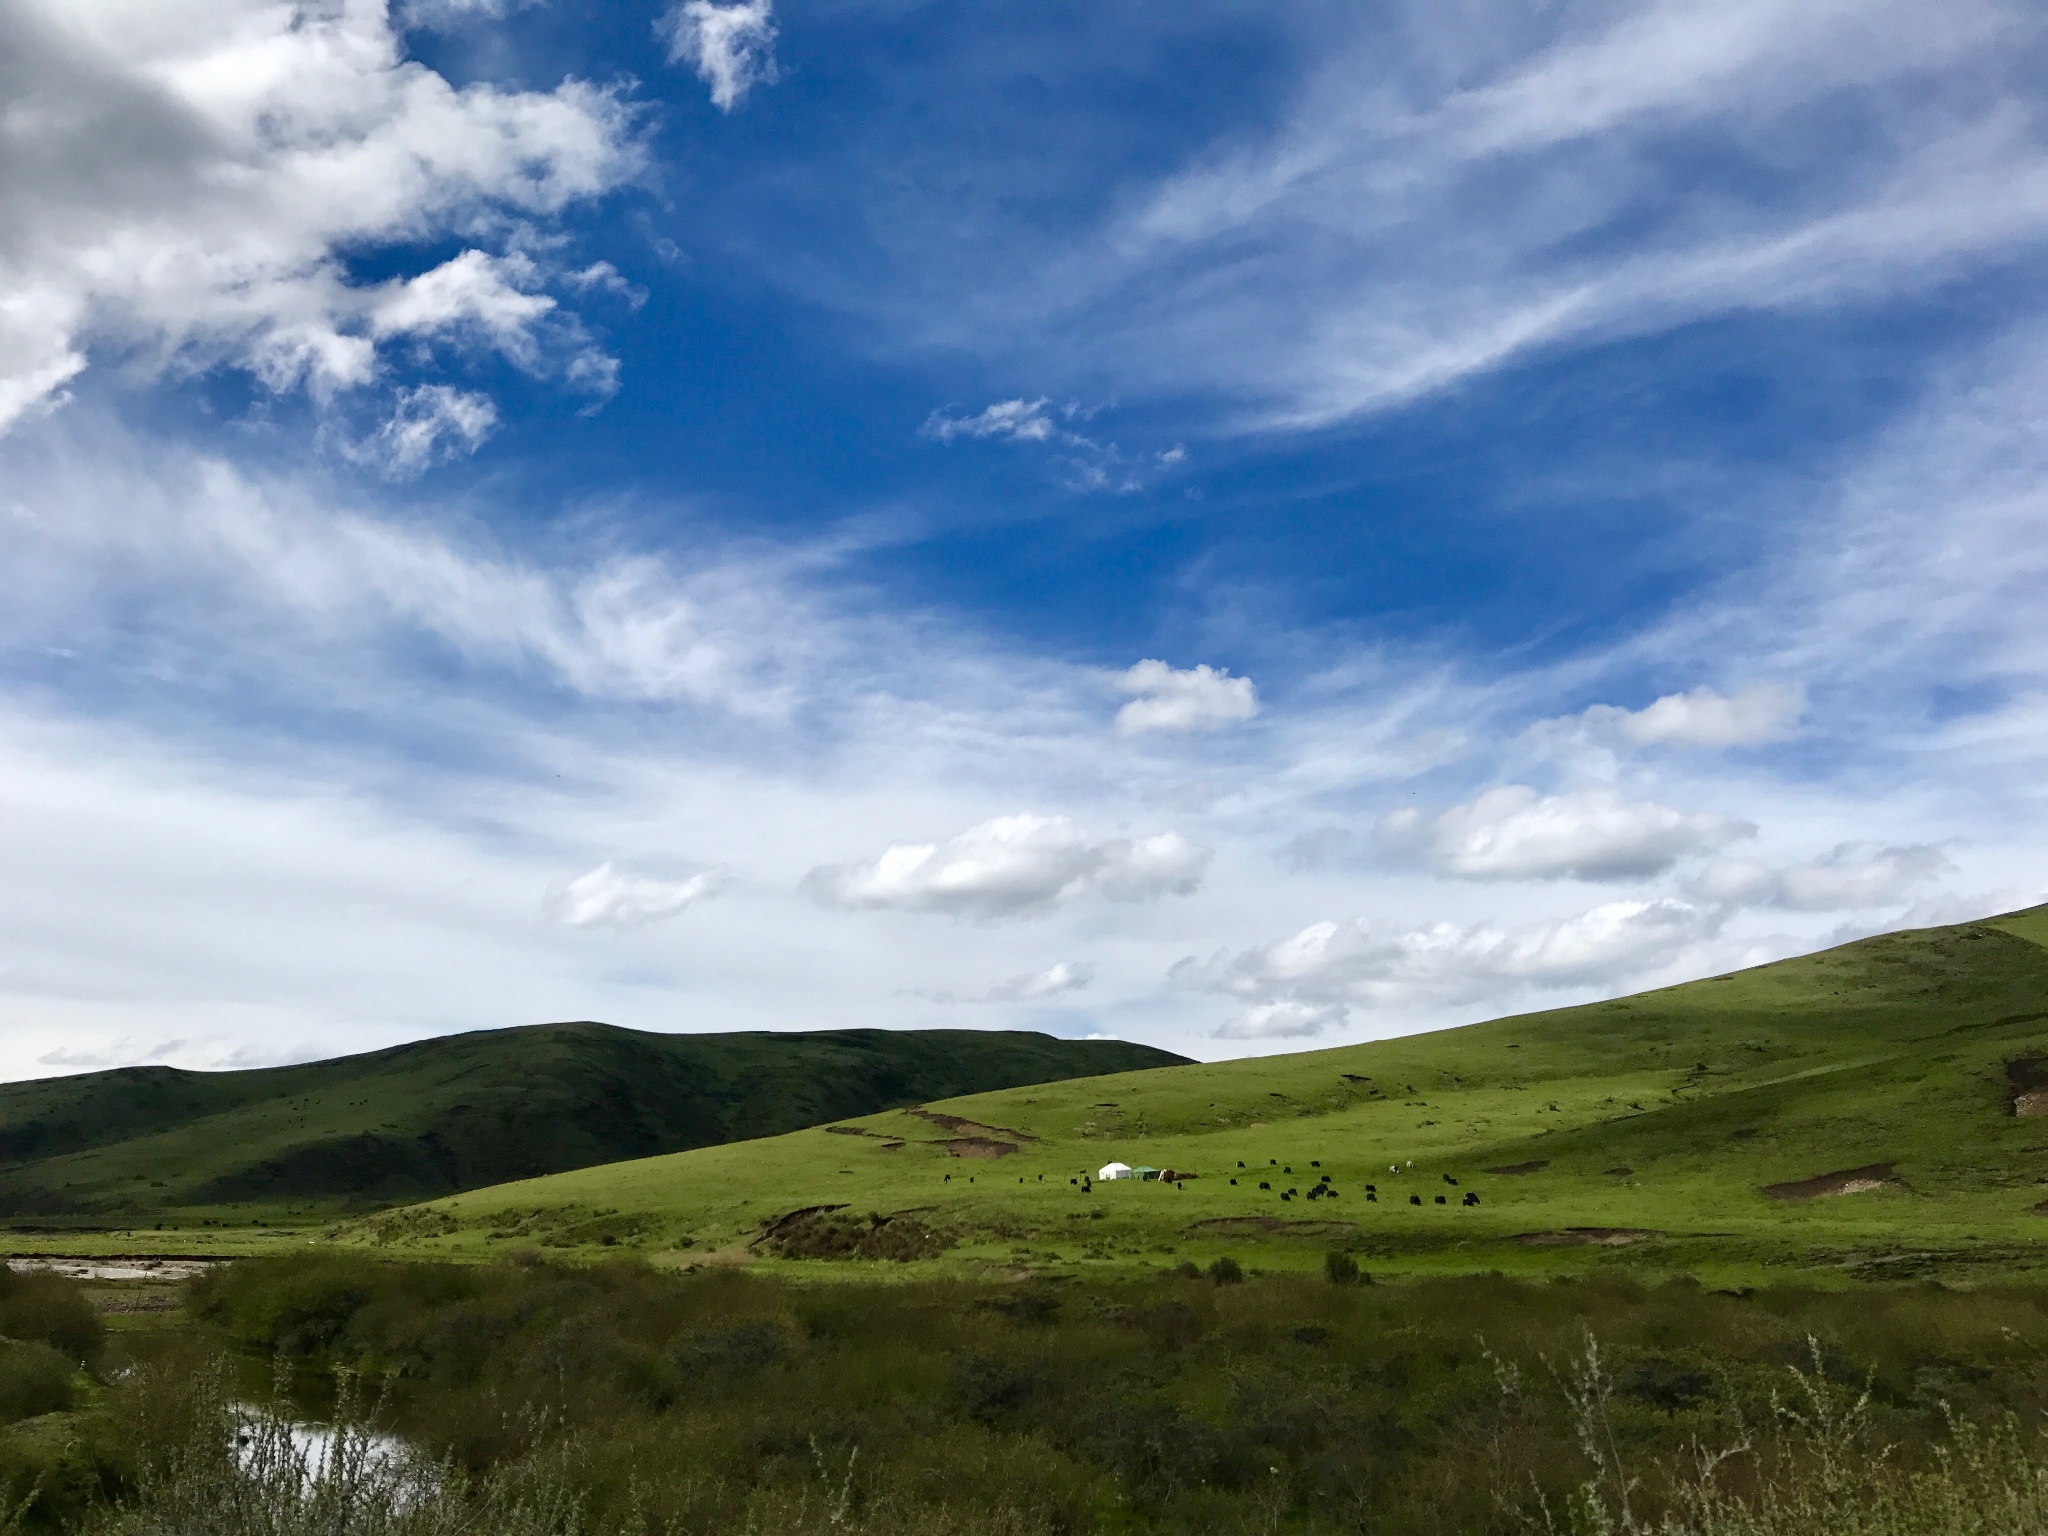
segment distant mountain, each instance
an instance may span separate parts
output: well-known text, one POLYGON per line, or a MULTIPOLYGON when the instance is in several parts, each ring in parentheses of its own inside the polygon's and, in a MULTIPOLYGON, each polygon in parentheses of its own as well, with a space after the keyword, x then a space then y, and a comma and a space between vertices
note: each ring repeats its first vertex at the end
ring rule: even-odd
POLYGON ((0 1218, 61 1224, 126 1225, 169 1218, 314 1216, 416 1200, 525 1177, 774 1134, 848 1117, 989 1090, 1184 1063, 1172 1053, 1123 1042, 1066 1040, 1025 1032, 848 1030, 799 1033, 659 1034, 579 1022, 473 1032, 299 1066, 219 1073, 146 1066, 0 1086, 0 1218))

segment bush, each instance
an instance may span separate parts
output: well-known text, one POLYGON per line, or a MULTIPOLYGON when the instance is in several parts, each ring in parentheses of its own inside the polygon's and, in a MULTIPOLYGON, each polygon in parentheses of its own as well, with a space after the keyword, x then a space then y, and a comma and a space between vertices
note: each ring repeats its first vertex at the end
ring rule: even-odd
POLYGON ((1331 1250, 1325 1255, 1324 1270, 1326 1279, 1333 1285, 1354 1285, 1364 1281, 1369 1284, 1369 1277, 1364 1276, 1354 1258, 1348 1253, 1341 1250, 1331 1250))
POLYGON ((79 1283, 52 1273, 18 1273, 0 1264, 0 1335, 17 1340, 34 1341, 49 1345, 75 1364, 89 1365, 97 1360, 104 1346, 105 1328, 79 1283))
POLYGON ((73 1379, 78 1366, 61 1352, 45 1343, 0 1340, 0 1423, 12 1423, 43 1414, 67 1410, 73 1406, 73 1379))
POLYGON ((1221 1256, 1209 1266, 1208 1275, 1216 1285, 1232 1285, 1241 1283, 1244 1279, 1243 1270, 1236 1260, 1229 1256, 1221 1256))

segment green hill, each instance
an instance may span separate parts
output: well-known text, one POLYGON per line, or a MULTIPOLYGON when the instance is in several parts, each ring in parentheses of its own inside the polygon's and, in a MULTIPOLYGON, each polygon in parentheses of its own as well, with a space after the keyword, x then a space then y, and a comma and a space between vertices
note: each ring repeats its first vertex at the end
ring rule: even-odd
POLYGON ((475 1032, 299 1066, 219 1073, 148 1066, 0 1086, 0 1218, 96 1226, 328 1214, 624 1159, 785 1132, 833 1119, 1002 1087, 1183 1061, 1165 1051, 1121 1042, 1075 1041, 1022 1032, 853 1030, 805 1033, 653 1034, 586 1022, 475 1032))
POLYGON ((828 1127, 490 1188, 337 1230, 340 1238, 420 1253, 501 1253, 518 1244, 633 1245, 668 1261, 783 1262, 922 1256, 931 1264, 1034 1272, 1198 1261, 1225 1253, 1272 1266, 1309 1266, 1339 1244, 1386 1268, 1538 1270, 1617 1261, 1746 1277, 1778 1272, 1884 1275, 2012 1273, 2038 1264, 2048 1219, 2048 907, 1987 921, 1886 935, 1812 955, 1625 999, 1334 1050, 1008 1089, 828 1127), (1079 1183, 1112 1158, 1186 1173, 1176 1183, 1079 1183), (1308 1197, 1326 1174, 1335 1195, 1308 1197))

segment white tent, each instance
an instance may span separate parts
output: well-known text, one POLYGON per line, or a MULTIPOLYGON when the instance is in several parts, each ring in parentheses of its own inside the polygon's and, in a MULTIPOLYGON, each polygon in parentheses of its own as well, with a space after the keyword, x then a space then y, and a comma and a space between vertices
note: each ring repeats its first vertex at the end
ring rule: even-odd
POLYGON ((1097 1177, 1098 1181, 1107 1181, 1133 1177, 1133 1171, 1130 1165, 1113 1161, 1103 1166, 1099 1171, 1097 1177))

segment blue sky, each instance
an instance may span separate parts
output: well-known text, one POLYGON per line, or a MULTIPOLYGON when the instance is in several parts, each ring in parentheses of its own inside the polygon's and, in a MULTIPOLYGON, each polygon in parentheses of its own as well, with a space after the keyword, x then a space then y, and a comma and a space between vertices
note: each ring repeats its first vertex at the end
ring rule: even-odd
POLYGON ((1141 1039, 1205 1057, 1350 1041, 1656 986, 1903 924, 1956 920, 2043 899, 2048 438, 2048 140, 2037 7, 1858 0, 1629 4, 1091 6, 517 0, 0 0, 0 1005, 0 1073, 273 1062, 494 1025, 589 1016, 644 1028, 1023 1027, 1141 1039))

